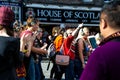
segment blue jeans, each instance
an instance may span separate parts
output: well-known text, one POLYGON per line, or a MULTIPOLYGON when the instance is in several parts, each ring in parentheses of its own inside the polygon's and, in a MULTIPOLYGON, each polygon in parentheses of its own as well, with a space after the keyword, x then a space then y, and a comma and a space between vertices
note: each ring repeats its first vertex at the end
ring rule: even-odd
POLYGON ((34 60, 32 56, 31 55, 29 67, 27 74, 28 76, 28 80, 35 80, 35 69, 34 60))
POLYGON ((35 79, 37 80, 41 80, 40 71, 39 63, 35 63, 35 79))
POLYGON ((70 60, 69 64, 66 68, 65 75, 65 80, 74 80, 74 60, 70 60))
POLYGON ((74 71, 76 80, 80 80, 79 79, 83 70, 82 65, 82 63, 80 59, 75 59, 74 62, 74 69, 75 73, 74 71))
POLYGON ((42 56, 40 54, 39 58, 39 62, 37 64, 35 61, 35 80, 43 80, 45 77, 43 73, 42 67, 41 64, 42 56))

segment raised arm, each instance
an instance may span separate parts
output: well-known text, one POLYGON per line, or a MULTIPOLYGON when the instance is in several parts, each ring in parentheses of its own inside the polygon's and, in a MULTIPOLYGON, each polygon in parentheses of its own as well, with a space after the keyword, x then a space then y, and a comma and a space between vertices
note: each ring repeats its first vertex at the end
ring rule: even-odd
POLYGON ((81 28, 83 27, 83 23, 81 24, 79 24, 77 28, 72 32, 72 36, 75 36, 80 29, 81 28))

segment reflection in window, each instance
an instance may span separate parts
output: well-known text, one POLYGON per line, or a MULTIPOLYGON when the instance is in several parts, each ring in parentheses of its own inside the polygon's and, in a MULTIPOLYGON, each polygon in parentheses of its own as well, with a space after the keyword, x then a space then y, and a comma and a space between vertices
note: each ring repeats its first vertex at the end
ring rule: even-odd
POLYGON ((19 12, 20 8, 19 10, 20 7, 16 6, 11 6, 11 7, 15 14, 15 19, 18 20, 19 18, 19 12))
POLYGON ((16 13, 15 15, 15 19, 18 20, 19 20, 19 14, 16 13))
POLYGON ((15 7, 11 7, 13 11, 15 11, 15 7))

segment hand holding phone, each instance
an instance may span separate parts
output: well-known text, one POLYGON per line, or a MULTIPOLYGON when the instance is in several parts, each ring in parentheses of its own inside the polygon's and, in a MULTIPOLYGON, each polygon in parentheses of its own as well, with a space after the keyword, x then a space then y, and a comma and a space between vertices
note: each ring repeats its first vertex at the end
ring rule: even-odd
POLYGON ((97 45, 96 41, 95 36, 88 36, 88 40, 93 50, 94 49, 98 46, 97 45))

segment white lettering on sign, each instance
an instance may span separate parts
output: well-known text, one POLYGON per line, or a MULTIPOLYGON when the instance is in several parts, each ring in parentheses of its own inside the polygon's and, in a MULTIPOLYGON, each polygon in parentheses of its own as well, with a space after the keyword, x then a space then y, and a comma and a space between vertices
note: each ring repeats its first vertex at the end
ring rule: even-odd
POLYGON ((42 20, 47 21, 47 18, 39 18, 39 20, 42 20))
POLYGON ((97 23, 98 24, 99 23, 100 13, 99 11, 95 11, 81 10, 72 10, 68 9, 70 10, 64 9, 56 9, 42 8, 34 8, 35 16, 35 17, 40 19, 41 21, 54 22, 76 22, 74 23, 82 22, 92 24, 97 23))
POLYGON ((73 12, 71 11, 65 11, 63 14, 64 17, 67 18, 72 18, 73 12))
POLYGON ((62 17, 67 18, 78 18, 85 19, 89 18, 90 19, 99 19, 100 13, 96 14, 93 12, 83 12, 79 11, 81 12, 77 11, 73 12, 74 11, 63 11, 63 14, 61 10, 43 10, 37 9, 37 16, 45 17, 49 17, 60 18, 62 17))
POLYGON ((96 16, 94 12, 75 12, 75 14, 74 18, 79 18, 88 19, 86 18, 93 19, 98 19, 100 15, 100 14, 99 12, 96 16))
POLYGON ((59 17, 57 18, 62 17, 61 12, 60 10, 42 10, 38 9, 37 12, 37 16, 46 17, 59 17))
POLYGON ((61 19, 52 19, 54 18, 50 19, 52 21, 61 21, 61 19))
POLYGON ((66 19, 66 22, 78 22, 78 20, 68 19, 66 19))

